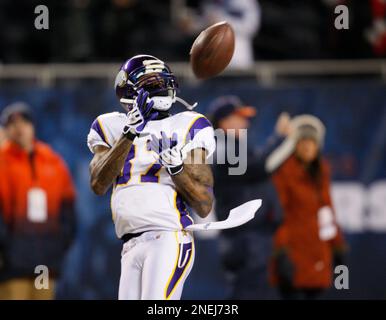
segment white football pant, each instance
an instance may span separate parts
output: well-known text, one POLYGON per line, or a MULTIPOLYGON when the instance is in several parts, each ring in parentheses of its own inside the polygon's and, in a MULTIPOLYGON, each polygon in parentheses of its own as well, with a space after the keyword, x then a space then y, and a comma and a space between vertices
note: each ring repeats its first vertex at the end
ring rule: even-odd
POLYGON ((184 283, 192 268, 195 254, 193 237, 191 233, 183 231, 150 231, 144 233, 138 237, 132 239, 125 243, 123 247, 121 261, 121 273, 119 289, 119 300, 167 300, 169 299, 176 300, 181 298, 184 283))

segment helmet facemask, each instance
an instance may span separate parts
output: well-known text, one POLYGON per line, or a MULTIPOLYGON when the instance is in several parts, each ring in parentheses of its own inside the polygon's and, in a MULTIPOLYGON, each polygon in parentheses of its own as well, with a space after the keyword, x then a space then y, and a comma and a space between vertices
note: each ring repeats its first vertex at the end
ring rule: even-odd
POLYGON ((197 106, 197 103, 190 105, 184 100, 176 96, 176 92, 178 87, 177 81, 175 77, 168 66, 162 61, 153 56, 147 55, 137 55, 126 61, 122 66, 115 80, 115 88, 116 94, 123 108, 127 111, 131 110, 138 94, 138 90, 143 89, 149 93, 149 98, 154 101, 153 109, 160 111, 166 111, 170 109, 173 103, 177 101, 183 104, 187 109, 191 110, 197 106))
POLYGON ((149 93, 149 97, 154 103, 153 109, 161 111, 166 111, 170 109, 172 105, 176 100, 176 88, 177 90, 175 79, 173 75, 165 75, 161 73, 152 73, 142 76, 138 84, 138 88, 142 88, 149 93))
POLYGON ((116 77, 115 86, 117 95, 120 99, 120 102, 126 111, 130 111, 133 105, 139 89, 143 89, 149 93, 149 98, 154 101, 153 109, 163 111, 170 109, 170 108, 175 101, 177 85, 176 79, 168 67, 162 61, 155 59, 143 60, 141 67, 137 67, 128 74, 125 70, 121 70, 116 77))

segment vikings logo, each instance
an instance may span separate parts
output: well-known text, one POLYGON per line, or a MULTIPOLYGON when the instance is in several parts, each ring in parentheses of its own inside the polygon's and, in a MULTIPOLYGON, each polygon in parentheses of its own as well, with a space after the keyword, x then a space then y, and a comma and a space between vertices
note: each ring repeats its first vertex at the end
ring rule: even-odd
POLYGON ((127 78, 127 74, 124 70, 120 70, 116 77, 115 82, 115 87, 124 87, 128 80, 127 78))

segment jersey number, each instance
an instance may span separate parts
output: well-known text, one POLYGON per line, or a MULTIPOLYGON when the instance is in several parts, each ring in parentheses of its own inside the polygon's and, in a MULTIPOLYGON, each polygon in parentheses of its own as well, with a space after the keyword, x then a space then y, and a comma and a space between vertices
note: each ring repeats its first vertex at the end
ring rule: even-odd
MULTIPOLYGON (((120 185, 129 183, 132 176, 132 165, 133 167, 132 161, 136 155, 136 146, 133 144, 126 159, 122 170, 120 175, 117 179, 117 185, 120 185)), ((146 169, 144 173, 140 174, 140 183, 144 183, 148 182, 157 183, 159 182, 159 172, 163 166, 156 162, 155 162, 146 169)))

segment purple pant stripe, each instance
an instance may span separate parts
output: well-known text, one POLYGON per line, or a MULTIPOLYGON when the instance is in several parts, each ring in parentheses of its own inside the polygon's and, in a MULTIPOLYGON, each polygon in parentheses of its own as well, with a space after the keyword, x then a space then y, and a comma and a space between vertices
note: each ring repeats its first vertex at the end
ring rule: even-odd
MULTIPOLYGON (((166 294, 166 298, 168 298, 187 267, 191 258, 192 252, 192 243, 186 243, 182 245, 182 251, 180 248, 179 253, 178 262, 168 286, 166 294), (181 263, 184 262, 182 266, 178 264, 181 263)), ((180 247, 181 249, 181 244, 180 247)))

